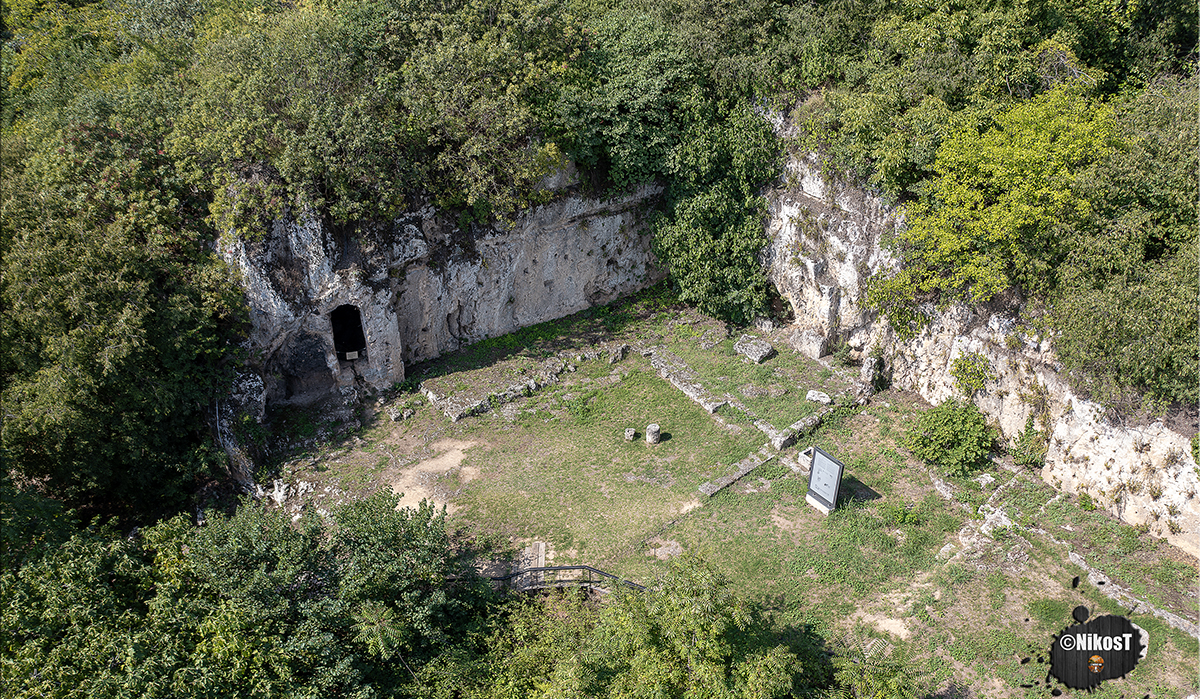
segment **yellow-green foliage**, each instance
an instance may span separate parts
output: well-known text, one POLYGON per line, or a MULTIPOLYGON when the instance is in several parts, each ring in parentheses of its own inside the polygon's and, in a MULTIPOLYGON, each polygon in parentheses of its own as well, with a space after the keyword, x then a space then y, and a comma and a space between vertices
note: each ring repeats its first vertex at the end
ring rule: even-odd
POLYGON ((1013 285, 1034 293, 1048 292, 1056 265, 1069 249, 1059 224, 1083 216, 1087 206, 1071 189, 1078 174, 1112 148, 1112 110, 1086 97, 1077 86, 1061 87, 997 115, 993 126, 981 132, 965 119, 941 146, 934 167, 936 173, 929 196, 907 207, 908 226, 897 235, 906 253, 908 272, 874 286, 869 302, 878 306, 893 293, 912 299, 920 294, 938 293, 975 302, 984 302, 1013 285))
POLYGON ((971 396, 985 388, 987 382, 997 378, 987 358, 982 354, 975 352, 961 354, 956 358, 951 369, 951 374, 955 380, 956 386, 965 396, 971 396))

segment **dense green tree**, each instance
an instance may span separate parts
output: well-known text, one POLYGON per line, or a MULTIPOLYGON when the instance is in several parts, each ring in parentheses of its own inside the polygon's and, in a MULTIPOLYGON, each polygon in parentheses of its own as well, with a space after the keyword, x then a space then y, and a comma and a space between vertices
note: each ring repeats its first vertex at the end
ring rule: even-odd
POLYGON ((442 516, 425 503, 418 509, 396 509, 397 497, 388 495, 348 504, 335 511, 330 523, 311 513, 294 524, 284 514, 247 501, 232 518, 210 512, 206 526, 197 527, 178 516, 125 538, 108 529, 87 530, 36 560, 0 574, 0 589, 9 603, 1 613, 9 641, 0 652, 0 678, 13 697, 409 696, 416 671, 461 641, 482 616, 490 592, 451 542, 442 516))
POLYGON ((688 557, 674 563, 670 571, 651 589, 640 591, 619 587, 603 604, 593 605, 574 595, 516 603, 489 636, 481 666, 465 695, 473 697, 720 697, 757 698, 778 697, 824 685, 829 680, 813 638, 801 635, 784 644, 757 606, 738 596, 724 576, 700 560, 688 557))
POLYGON ((226 385, 233 334, 239 329, 242 301, 227 272, 206 248, 205 199, 181 181, 154 131, 125 125, 113 114, 102 122, 69 127, 30 157, 30 167, 6 171, 3 259, 0 263, 0 297, 7 317, 4 339, 8 353, 2 398, 5 416, 0 436, 13 468, 25 478, 36 479, 63 501, 102 512, 131 515, 175 507, 194 478, 211 472, 220 462, 209 437, 203 412, 226 385))
POLYGON ((1087 204, 1086 215, 1071 228, 1070 252, 1057 272, 1062 281, 1054 300, 1052 316, 1059 356, 1080 385, 1107 402, 1128 404, 1130 389, 1145 392, 1156 402, 1196 402, 1199 383, 1196 311, 1200 288, 1196 249, 1199 193, 1197 187, 1197 76, 1183 80, 1164 76, 1117 111, 1118 146, 1079 178, 1074 194, 1087 204))
POLYGON ((388 216, 400 209, 405 196, 415 190, 420 171, 413 151, 422 139, 415 122, 390 93, 397 66, 408 46, 386 46, 384 50, 372 50, 391 26, 410 18, 390 15, 365 27, 350 26, 347 20, 362 20, 362 13, 315 9, 253 14, 225 30, 212 30, 198 48, 198 59, 190 77, 196 82, 191 101, 181 113, 171 140, 171 152, 178 158, 192 182, 213 192, 213 221, 219 230, 237 229, 241 233, 260 232, 285 210, 322 212, 339 221, 388 216))
POLYGON ((1055 288, 1056 271, 1070 248, 1062 223, 1079 219, 1088 206, 1075 195, 1074 183, 1081 172, 1106 154, 1112 146, 1111 112, 1069 87, 1047 93, 996 116, 994 126, 981 133, 971 124, 960 125, 939 148, 929 195, 908 207, 908 222, 896 236, 905 256, 905 272, 870 284, 867 306, 887 312, 922 295, 938 293, 944 299, 967 299, 978 304, 1009 288, 1017 288, 1026 293, 1045 294, 1055 288))
POLYGON ((655 250, 680 288, 680 298, 713 315, 745 323, 765 311, 769 292, 759 256, 767 241, 763 226, 766 202, 758 190, 778 174, 780 150, 769 123, 748 107, 740 107, 718 123, 696 120, 670 154, 668 165, 671 181, 666 214, 653 225, 655 250))
POLYGON ((403 65, 403 103, 423 132, 428 134, 427 151, 433 161, 429 179, 424 184, 446 207, 471 207, 486 222, 488 210, 508 219, 521 207, 544 201, 546 194, 538 189, 540 181, 562 163, 563 152, 556 140, 564 136, 560 121, 564 94, 591 80, 594 67, 584 52, 589 40, 584 28, 559 0, 475 0, 450 11, 430 13, 421 23, 421 43, 403 65))
POLYGON ((595 83, 564 94, 564 107, 573 136, 568 145, 570 154, 584 167, 593 170, 619 188, 650 181, 666 173, 668 155, 680 139, 686 117, 685 105, 700 98, 695 93, 699 70, 694 59, 665 23, 647 14, 611 12, 587 29, 596 36, 588 56, 596 71, 595 83))
POLYGON ((614 697, 681 697, 723 696, 765 699, 790 694, 795 677, 804 670, 800 660, 768 632, 764 622, 751 605, 738 597, 718 571, 698 561, 689 559, 676 564, 657 590, 644 593, 623 590, 601 612, 589 647, 583 652, 578 672, 558 680, 583 695, 614 697))

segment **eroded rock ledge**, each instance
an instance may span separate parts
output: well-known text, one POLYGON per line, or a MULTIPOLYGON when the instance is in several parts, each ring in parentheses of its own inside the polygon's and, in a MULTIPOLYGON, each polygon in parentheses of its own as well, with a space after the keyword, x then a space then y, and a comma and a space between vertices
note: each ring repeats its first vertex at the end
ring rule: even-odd
POLYGON ((377 226, 341 232, 317 219, 280 220, 259 240, 230 239, 222 241, 219 252, 241 275, 251 311, 250 351, 254 368, 264 381, 263 401, 274 405, 312 402, 340 392, 352 401, 361 390, 381 390, 405 378, 404 364, 430 359, 464 345, 574 313, 644 288, 663 278, 652 253, 642 217, 662 190, 649 184, 615 199, 603 200, 570 193, 519 216, 510 228, 463 234, 446 215, 428 206, 377 226))
POLYGON ((1034 339, 1018 332, 1019 307, 1002 313, 978 313, 960 305, 943 310, 925 309, 932 322, 916 338, 901 341, 884 323, 861 307, 867 277, 877 272, 898 269, 898 263, 881 241, 904 220, 874 195, 824 178, 814 156, 788 162, 783 187, 770 193, 767 231, 771 242, 762 256, 768 275, 796 313, 791 344, 814 358, 828 352, 837 339, 847 342, 854 357, 867 357, 875 347, 884 354, 893 384, 920 394, 931 403, 940 403, 956 392, 951 370, 956 359, 969 352, 984 356, 998 377, 974 397, 977 405, 997 424, 1010 444, 1018 437, 1031 413, 1038 417, 1038 428, 1049 433, 1049 447, 1041 477, 1053 487, 1074 494, 1086 493, 1099 505, 1129 524, 1142 525, 1192 555, 1200 557, 1200 545, 1194 533, 1200 530, 1200 472, 1190 450, 1190 436, 1172 430, 1161 422, 1136 427, 1106 423, 1101 407, 1074 394, 1062 374, 1051 341, 1034 339))

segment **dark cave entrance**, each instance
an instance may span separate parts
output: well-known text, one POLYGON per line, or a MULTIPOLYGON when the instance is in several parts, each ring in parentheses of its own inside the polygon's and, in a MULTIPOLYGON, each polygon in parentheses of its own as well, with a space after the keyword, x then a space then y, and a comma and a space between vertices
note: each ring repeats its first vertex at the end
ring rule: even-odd
POLYGON ((366 343, 359 309, 354 305, 345 304, 334 309, 330 315, 332 325, 334 344, 339 360, 352 360, 361 358, 365 355, 366 343))

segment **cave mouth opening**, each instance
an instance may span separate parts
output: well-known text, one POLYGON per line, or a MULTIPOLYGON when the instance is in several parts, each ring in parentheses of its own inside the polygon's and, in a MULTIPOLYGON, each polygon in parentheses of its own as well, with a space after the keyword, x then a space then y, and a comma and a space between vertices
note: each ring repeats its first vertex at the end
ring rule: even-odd
POLYGON ((332 326, 334 344, 339 360, 350 360, 359 359, 365 356, 366 343, 362 323, 360 311, 355 305, 345 304, 334 309, 330 315, 332 326))

